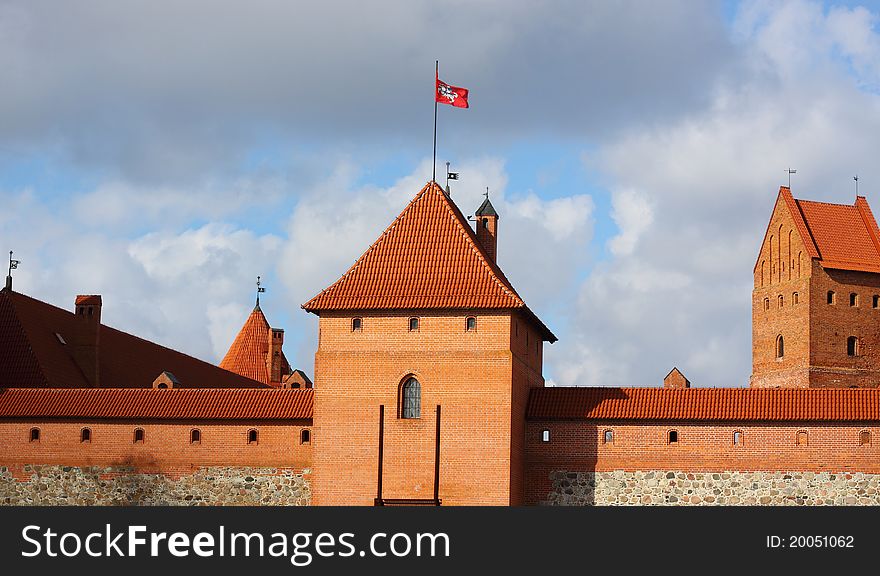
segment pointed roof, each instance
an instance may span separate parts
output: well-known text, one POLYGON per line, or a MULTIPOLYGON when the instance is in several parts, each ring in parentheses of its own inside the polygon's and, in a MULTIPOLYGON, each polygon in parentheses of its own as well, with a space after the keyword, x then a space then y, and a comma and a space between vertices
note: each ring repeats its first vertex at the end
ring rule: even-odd
MULTIPOLYGON (((90 385, 72 356, 71 347, 79 321, 73 313, 14 291, 2 289, 0 293, 0 388, 39 387, 64 388, 84 388, 90 385)), ((214 365, 102 324, 100 328, 99 363, 101 388, 150 388, 157 375, 165 371, 174 373, 183 388, 245 388, 264 387, 261 383, 219 368, 214 365)))
POLYGON ((780 187, 777 203, 782 202, 786 205, 810 257, 818 259, 821 265, 826 268, 872 272, 880 272, 880 230, 864 196, 857 196, 854 205, 837 204, 795 199, 788 187, 780 187))
MULTIPOLYGON (((267 358, 269 351, 269 336, 270 326, 258 303, 247 319, 221 362, 220 367, 240 375, 266 384, 270 384, 270 376, 267 364, 267 358)), ((290 372, 290 366, 282 351, 282 374, 290 372)))
POLYGON ((480 206, 475 213, 475 216, 499 216, 490 201, 488 197, 487 197, 480 206))
POLYGON ((306 311, 316 313, 327 310, 414 309, 520 309, 535 323, 551 343, 557 339, 527 306, 495 263, 486 256, 471 227, 459 209, 435 182, 429 182, 380 236, 341 278, 302 306, 306 311))

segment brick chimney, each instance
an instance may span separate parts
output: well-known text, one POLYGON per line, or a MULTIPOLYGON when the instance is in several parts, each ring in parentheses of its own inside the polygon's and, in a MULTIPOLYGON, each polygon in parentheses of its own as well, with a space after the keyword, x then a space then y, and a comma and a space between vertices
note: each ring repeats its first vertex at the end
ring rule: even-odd
POLYGON ((675 366, 667 375, 664 379, 663 384, 663 388, 672 388, 677 389, 690 388, 690 382, 675 366))
POLYGON ((270 328, 268 335, 269 339, 268 355, 267 360, 267 367, 269 374, 269 383, 273 385, 280 385, 282 381, 282 349, 284 337, 284 330, 280 329, 270 328))
POLYGON ((499 216, 488 198, 488 191, 487 197, 475 213, 476 227, 476 236, 488 258, 495 263, 497 252, 497 228, 499 216))
POLYGON ((90 386, 99 387, 99 348, 102 302, 102 297, 98 295, 77 295, 75 302, 75 326, 71 344, 71 352, 74 360, 81 370, 90 386))

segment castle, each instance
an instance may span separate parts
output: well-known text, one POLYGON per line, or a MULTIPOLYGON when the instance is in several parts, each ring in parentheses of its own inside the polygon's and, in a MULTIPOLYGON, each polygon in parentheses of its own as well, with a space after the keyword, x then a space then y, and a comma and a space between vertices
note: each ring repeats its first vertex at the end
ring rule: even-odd
POLYGON ((290 365, 283 353, 284 331, 270 326, 258 303, 218 367, 101 324, 101 296, 77 296, 71 313, 13 291, 10 277, 0 295, 0 504, 113 504, 517 505, 530 504, 880 504, 880 450, 873 440, 880 431, 879 361, 880 232, 864 197, 851 206, 802 201, 781 187, 753 273, 753 370, 750 388, 694 388, 678 369, 671 370, 660 388, 547 388, 542 375, 543 345, 557 339, 513 287, 498 265, 499 215, 488 199, 474 213, 475 229, 442 187, 430 181, 345 274, 302 306, 320 323, 313 381, 290 365))

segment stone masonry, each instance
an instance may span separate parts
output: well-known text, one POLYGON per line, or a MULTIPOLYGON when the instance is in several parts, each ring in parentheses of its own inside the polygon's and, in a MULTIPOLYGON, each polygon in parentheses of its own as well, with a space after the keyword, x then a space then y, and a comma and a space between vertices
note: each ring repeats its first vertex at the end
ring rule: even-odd
POLYGON ((201 467, 192 474, 175 478, 162 474, 139 473, 133 467, 119 466, 78 467, 51 465, 26 465, 15 471, 6 466, 0 467, 0 505, 157 505, 180 506, 203 505, 268 505, 295 506, 310 505, 311 491, 308 471, 300 472, 287 468, 245 467, 201 467))
POLYGON ((824 472, 739 472, 735 471, 690 473, 681 471, 585 472, 555 471, 550 474, 552 489, 541 505, 807 505, 880 505, 880 475, 857 472, 836 473, 824 472))

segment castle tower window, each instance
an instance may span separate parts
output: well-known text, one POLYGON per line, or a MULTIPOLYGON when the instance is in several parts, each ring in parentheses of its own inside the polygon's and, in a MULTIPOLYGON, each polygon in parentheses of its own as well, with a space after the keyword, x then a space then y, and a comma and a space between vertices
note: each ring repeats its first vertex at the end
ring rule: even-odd
POLYGON ((477 322, 475 317, 468 317, 466 320, 466 331, 475 331, 476 329, 477 322))
POLYGON ((765 298, 763 303, 764 305, 764 310, 767 311, 768 311, 770 307, 770 303, 769 298, 765 298))
POLYGON ((300 443, 304 445, 306 445, 310 444, 311 436, 310 430, 306 429, 305 429, 301 431, 300 438, 300 443))
POLYGON ((742 444, 742 438, 743 434, 742 431, 734 431, 733 438, 733 444, 738 446, 742 444))
POLYGON ((678 436, 678 432, 675 430, 670 430, 668 433, 668 442, 669 444, 673 444, 678 443, 679 438, 678 436))
POLYGON ((91 437, 92 437, 90 428, 83 428, 81 431, 81 442, 84 443, 90 443, 91 441, 91 437))
POLYGON ((803 430, 796 433, 796 446, 808 446, 808 432, 803 430))
POLYGON ((541 433, 541 441, 545 443, 549 443, 550 441, 550 430, 548 429, 543 429, 541 433))
POLYGON ((784 357, 784 340, 781 334, 777 336, 775 350, 776 348, 776 359, 780 359, 784 357))
POLYGON ((39 442, 40 440, 40 429, 38 428, 32 428, 31 427, 29 439, 30 437, 30 442, 39 442))
POLYGON ((362 331, 362 318, 357 317, 352 319, 351 328, 352 332, 358 332, 362 331))
POLYGON ((603 443, 605 444, 609 444, 613 443, 614 439, 614 435, 613 430, 605 430, 603 434, 603 443))
POLYGON ((199 429, 192 429, 190 433, 190 443, 193 444, 200 444, 201 442, 201 433, 199 429))
POLYGON ((401 418, 408 419, 413 419, 420 418, 421 394, 421 390, 420 383, 414 377, 409 377, 401 388, 401 411, 400 409, 401 418))
POLYGON ((134 436, 133 440, 136 444, 140 443, 144 443, 145 437, 145 433, 143 429, 139 428, 137 428, 134 432, 134 436))
POLYGON ((799 302, 799 294, 796 292, 795 291, 792 295, 792 305, 797 305, 799 302))
POLYGON ((880 295, 879 295, 874 294, 872 298, 872 307, 875 309, 880 308, 880 295))
POLYGON ((859 345, 858 338, 854 336, 847 337, 847 356, 859 356, 859 345))
POLYGON ((871 445, 871 431, 864 430, 859 432, 859 446, 871 445))
POLYGON ((851 293, 850 296, 850 306, 854 307, 858 306, 858 294, 856 293, 851 293))
POLYGON ((409 319, 409 331, 418 331, 419 329, 419 318, 415 317, 409 319))
POLYGON ((836 296, 834 291, 828 291, 827 294, 827 304, 831 305, 835 304, 836 296))
POLYGON ((247 440, 248 444, 257 444, 258 442, 258 431, 255 429, 250 429, 248 432, 247 440))
POLYGON ((782 295, 779 295, 778 298, 778 308, 782 308, 784 305, 784 299, 782 295))

